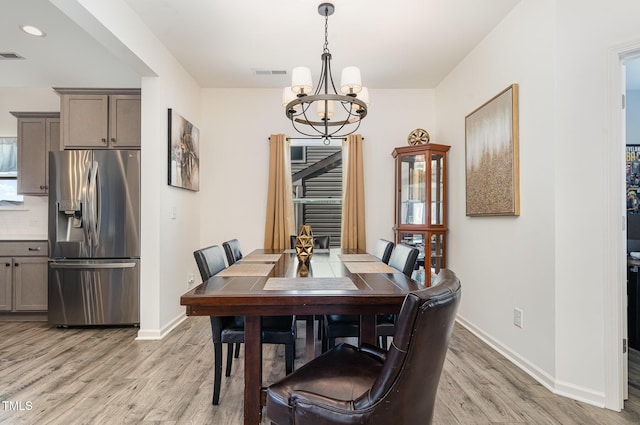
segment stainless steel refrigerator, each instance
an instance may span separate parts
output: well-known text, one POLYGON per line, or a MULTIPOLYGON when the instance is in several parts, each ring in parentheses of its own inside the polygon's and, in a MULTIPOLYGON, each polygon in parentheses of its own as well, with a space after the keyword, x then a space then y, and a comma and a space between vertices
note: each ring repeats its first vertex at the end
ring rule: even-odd
POLYGON ((49 153, 49 241, 48 320, 51 325, 114 325, 139 324, 140 192, 140 150, 69 150, 49 153))

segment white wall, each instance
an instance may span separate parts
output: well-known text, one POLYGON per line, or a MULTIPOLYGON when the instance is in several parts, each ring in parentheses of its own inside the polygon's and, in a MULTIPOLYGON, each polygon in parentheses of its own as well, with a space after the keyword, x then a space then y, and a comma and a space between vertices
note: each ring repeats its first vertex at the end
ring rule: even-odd
MULTIPOLYGON (((556 378, 560 386, 574 387, 576 391, 584 389, 596 396, 603 394, 607 370, 604 341, 611 330, 605 327, 605 300, 611 295, 605 292, 607 280, 614 279, 615 271, 606 269, 604 259, 615 247, 609 243, 607 210, 610 204, 609 188, 604 184, 613 178, 604 174, 606 158, 620 141, 608 139, 609 129, 607 119, 611 114, 607 94, 611 84, 608 76, 609 50, 620 44, 640 40, 640 27, 636 24, 640 11, 640 3, 632 0, 593 1, 557 0, 556 17, 557 21, 556 108, 556 256, 556 309, 558 316, 556 327, 556 378), (580 201, 580 208, 576 212, 576 200, 580 201)), ((621 201, 620 213, 613 221, 624 214, 621 201)), ((622 168, 623 153, 620 148, 620 163, 622 168)), ((624 199, 621 185, 620 199, 624 199)), ((623 172, 621 168, 619 175, 622 181, 623 172)))
MULTIPOLYGON (((50 112, 58 112, 60 108, 60 98, 51 88, 29 87, 0 87, 0 137, 17 137, 17 118, 10 114, 11 111, 50 112)), ((24 196, 24 208, 16 209, 0 209, 0 239, 34 239, 47 240, 47 213, 48 197, 44 196, 24 196)))
POLYGON ((610 82, 607 78, 608 55, 611 47, 640 38, 636 17, 640 11, 640 5, 633 1, 523 0, 494 30, 437 88, 438 129, 442 139, 454 146, 450 170, 451 226, 449 252, 450 266, 462 277, 464 292, 460 315, 465 324, 556 392, 603 406, 606 401, 605 339, 610 329, 605 328, 605 284, 608 274, 603 265, 604 253, 613 248, 608 246, 605 185, 603 158, 608 148, 606 117, 610 115, 606 100, 610 82), (464 216, 464 116, 512 83, 520 84, 520 149, 521 215, 516 218, 470 218, 464 216), (524 329, 517 329, 513 324, 513 307, 524 309, 524 329))
POLYGON ((437 88, 438 137, 443 143, 452 145, 449 167, 449 216, 450 220, 448 266, 458 274, 463 284, 463 296, 459 316, 466 325, 503 352, 535 372, 549 385, 555 370, 554 318, 554 211, 553 62, 553 1, 523 1, 447 77, 437 88), (465 116, 513 83, 519 83, 519 133, 521 213, 519 217, 465 217, 465 116), (513 325, 513 307, 522 308, 524 328, 520 329, 513 325))
MULTIPOLYGON (((268 179, 269 134, 283 133, 293 137, 297 135, 286 118, 280 105, 281 89, 204 89, 203 94, 202 113, 207 119, 203 121, 201 129, 203 137, 207 142, 201 145, 202 170, 201 205, 201 245, 222 244, 226 239, 238 238, 244 253, 263 246, 265 222, 266 194, 268 179)), ((371 110, 358 131, 365 139, 363 147, 365 182, 367 245, 371 251, 378 237, 393 240, 394 162, 391 153, 394 147, 406 145, 408 134, 415 128, 424 128, 431 132, 435 131, 434 90, 379 90, 371 89, 371 110), (403 113, 397 114, 398 105, 402 105, 403 113)))

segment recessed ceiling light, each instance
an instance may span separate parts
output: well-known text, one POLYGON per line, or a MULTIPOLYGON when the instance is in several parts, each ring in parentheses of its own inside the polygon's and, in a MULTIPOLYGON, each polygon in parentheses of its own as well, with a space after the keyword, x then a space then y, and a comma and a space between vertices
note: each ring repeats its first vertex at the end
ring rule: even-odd
POLYGON ((45 37, 46 33, 40 29, 32 25, 19 25, 19 28, 23 31, 31 35, 39 37, 45 37))

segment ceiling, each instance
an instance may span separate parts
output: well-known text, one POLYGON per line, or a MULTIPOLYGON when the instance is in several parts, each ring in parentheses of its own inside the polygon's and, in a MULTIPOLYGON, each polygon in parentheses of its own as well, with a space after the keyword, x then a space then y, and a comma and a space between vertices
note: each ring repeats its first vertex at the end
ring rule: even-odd
MULTIPOLYGON (((302 65, 310 67, 317 80, 324 38, 324 17, 318 14, 318 0, 122 0, 132 8, 202 87, 237 88, 282 87, 289 84, 291 68, 302 65), (256 71, 285 71, 287 75, 256 75, 256 71)), ((379 0, 334 0, 335 13, 329 17, 328 31, 334 78, 339 80, 342 67, 353 65, 360 67, 364 84, 372 88, 431 88, 436 86, 497 24, 520 0, 395 0, 391 2, 379 0)), ((0 86, 11 87, 21 86, 130 87, 140 86, 140 78, 134 71, 114 56, 47 0, 0 0, 2 23, 0 27, 0 53, 11 52, 23 56, 26 60, 0 60, 0 86), (48 34, 44 39, 29 36, 18 29, 18 24, 36 24, 48 34)))

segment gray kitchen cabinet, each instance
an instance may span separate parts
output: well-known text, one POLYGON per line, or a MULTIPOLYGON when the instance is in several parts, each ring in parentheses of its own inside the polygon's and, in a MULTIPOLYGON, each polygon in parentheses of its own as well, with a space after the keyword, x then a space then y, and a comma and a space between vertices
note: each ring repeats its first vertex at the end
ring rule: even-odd
POLYGON ((48 288, 48 254, 46 241, 7 241, 0 243, 0 265, 3 269, 0 273, 0 313, 47 312, 48 288))
POLYGON ((13 278, 12 257, 0 257, 2 267, 2 271, 0 273, 0 311, 12 311, 12 298, 13 278))
POLYGON ((118 149, 139 148, 141 135, 141 98, 139 89, 89 89, 55 88, 61 99, 62 146, 66 149, 86 148, 99 149, 118 149))
POLYGON ((47 283, 48 273, 48 259, 45 257, 17 257, 13 259, 13 289, 14 291, 13 304, 14 311, 47 311, 48 287, 47 283))
POLYGON ((60 150, 60 114, 56 112, 11 112, 17 119, 18 151, 17 159, 18 163, 17 192, 26 195, 48 195, 48 154, 50 150, 60 150))

